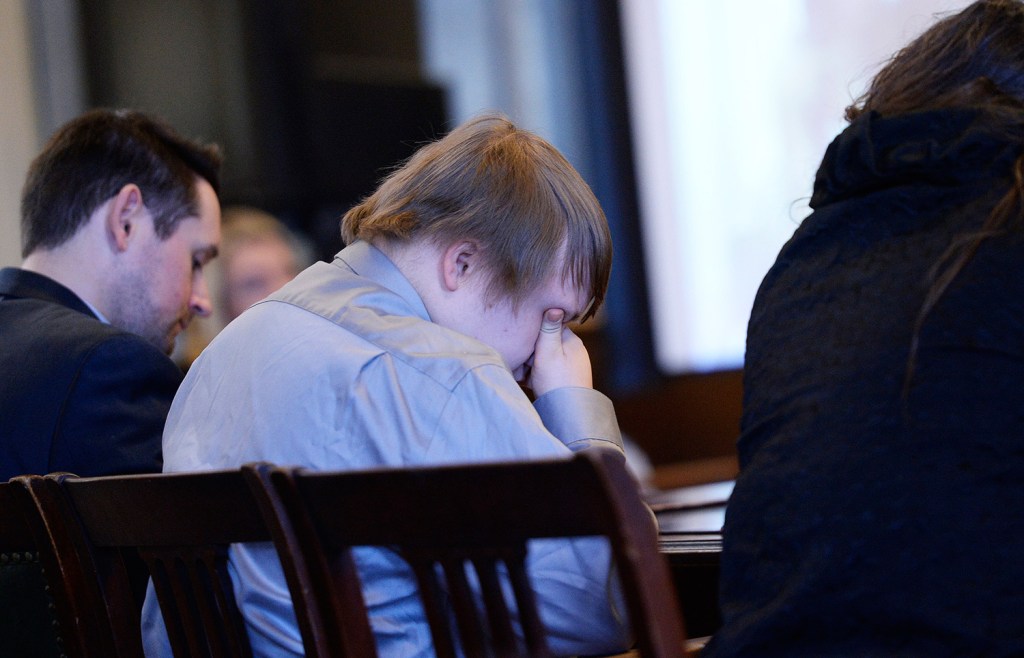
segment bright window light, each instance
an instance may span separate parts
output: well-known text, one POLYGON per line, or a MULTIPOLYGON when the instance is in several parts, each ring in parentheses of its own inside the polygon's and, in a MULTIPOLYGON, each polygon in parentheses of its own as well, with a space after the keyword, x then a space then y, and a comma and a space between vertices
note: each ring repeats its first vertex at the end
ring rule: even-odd
POLYGON ((936 13, 962 8, 967 0, 773 0, 769 2, 723 2, 719 0, 620 0, 645 250, 658 367, 668 374, 741 367, 743 358, 747 320, 758 285, 781 247, 806 215, 815 171, 828 143, 844 127, 843 112, 890 55, 933 22, 936 13))

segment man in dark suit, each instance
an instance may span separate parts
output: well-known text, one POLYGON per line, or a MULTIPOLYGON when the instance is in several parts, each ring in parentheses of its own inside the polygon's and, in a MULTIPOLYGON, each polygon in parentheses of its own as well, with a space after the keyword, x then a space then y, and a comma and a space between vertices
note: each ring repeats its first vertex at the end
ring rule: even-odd
MULTIPOLYGON (((30 166, 22 196, 22 268, 0 269, 0 482, 16 475, 68 471, 84 476, 160 471, 162 427, 183 374, 168 357, 176 336, 195 315, 209 315, 211 308, 202 267, 216 255, 220 238, 220 212, 217 194, 220 155, 216 148, 184 139, 162 121, 137 112, 96 110, 69 122, 54 135, 30 166)), ((37 562, 0 566, 0 641, 0 656, 60 655, 37 562)))
POLYGON ((61 127, 31 164, 22 194, 22 267, 0 269, 0 481, 19 474, 69 471, 83 476, 161 471, 161 436, 164 422, 182 374, 168 357, 176 337, 195 315, 207 316, 211 309, 202 267, 216 255, 220 238, 220 211, 217 193, 220 158, 217 148, 185 139, 160 120, 137 112, 94 110, 61 127))

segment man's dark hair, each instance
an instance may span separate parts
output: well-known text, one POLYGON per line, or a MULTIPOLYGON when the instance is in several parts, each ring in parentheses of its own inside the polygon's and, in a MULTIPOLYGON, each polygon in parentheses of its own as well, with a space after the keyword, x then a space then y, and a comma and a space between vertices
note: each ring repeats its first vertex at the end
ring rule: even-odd
POLYGON ((219 187, 220 152, 217 146, 203 144, 184 138, 163 120, 137 111, 99 109, 88 112, 64 125, 51 138, 29 167, 21 202, 22 256, 26 257, 35 250, 54 248, 71 238, 98 207, 118 193, 124 185, 134 183, 141 189, 145 206, 152 213, 156 234, 163 240, 174 233, 180 220, 197 214, 196 176, 206 179, 216 192, 219 187))

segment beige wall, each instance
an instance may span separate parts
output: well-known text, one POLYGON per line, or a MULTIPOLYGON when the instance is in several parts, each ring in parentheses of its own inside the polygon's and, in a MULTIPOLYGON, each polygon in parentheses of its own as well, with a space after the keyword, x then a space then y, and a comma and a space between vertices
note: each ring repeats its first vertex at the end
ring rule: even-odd
POLYGON ((29 33, 25 0, 0 0, 0 104, 0 266, 20 264, 19 213, 20 191, 25 171, 37 148, 38 140, 32 84, 29 33))

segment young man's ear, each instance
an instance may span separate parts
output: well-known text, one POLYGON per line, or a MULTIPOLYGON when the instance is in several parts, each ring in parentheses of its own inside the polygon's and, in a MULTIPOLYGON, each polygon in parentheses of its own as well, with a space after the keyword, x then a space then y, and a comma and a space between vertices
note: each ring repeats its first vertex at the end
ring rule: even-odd
POLYGON ((466 282, 480 267, 481 252, 476 242, 471 240, 461 240, 451 244, 443 253, 442 268, 442 277, 445 287, 449 292, 453 292, 466 282))
POLYGON ((112 243, 118 252, 125 251, 136 234, 145 209, 140 188, 134 184, 127 184, 121 188, 113 198, 109 206, 106 218, 106 224, 112 243))

